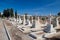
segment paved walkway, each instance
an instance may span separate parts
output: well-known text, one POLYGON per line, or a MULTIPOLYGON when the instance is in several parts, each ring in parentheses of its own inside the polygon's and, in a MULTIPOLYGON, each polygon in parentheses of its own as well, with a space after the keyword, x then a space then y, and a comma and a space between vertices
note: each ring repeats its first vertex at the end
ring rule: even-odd
POLYGON ((8 39, 5 29, 3 25, 2 20, 0 20, 0 40, 8 40, 8 39))

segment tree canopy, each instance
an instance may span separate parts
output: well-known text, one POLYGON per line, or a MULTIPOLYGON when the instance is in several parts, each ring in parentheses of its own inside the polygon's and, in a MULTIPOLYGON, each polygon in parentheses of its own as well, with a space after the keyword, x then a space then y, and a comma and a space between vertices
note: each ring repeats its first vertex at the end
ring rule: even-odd
POLYGON ((13 17, 14 15, 12 7, 11 9, 4 9, 3 12, 3 16, 6 17, 13 17))
POLYGON ((57 15, 60 16, 60 12, 59 11, 57 15))
POLYGON ((1 12, 0 13, 0 17, 2 17, 1 12))
POLYGON ((17 11, 15 11, 15 18, 17 18, 17 11))

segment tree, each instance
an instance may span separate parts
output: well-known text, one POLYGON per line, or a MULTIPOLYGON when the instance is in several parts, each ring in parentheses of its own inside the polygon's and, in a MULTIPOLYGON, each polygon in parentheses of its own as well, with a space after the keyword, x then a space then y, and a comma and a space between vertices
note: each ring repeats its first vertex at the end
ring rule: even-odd
POLYGON ((60 12, 59 11, 57 15, 60 16, 60 12))
POLYGON ((11 8, 9 11, 10 16, 13 17, 14 17, 13 9, 11 8))
POLYGON ((43 16, 42 18, 43 22, 45 19, 43 16))
POLYGON ((25 19, 27 20, 28 17, 26 16, 29 14, 25 13, 25 19))
POLYGON ((35 18, 37 17, 33 16, 33 20, 37 19, 35 18))
POLYGON ((9 11, 9 9, 3 11, 3 16, 8 17, 10 16, 9 11))
POLYGON ((17 18, 17 11, 15 11, 15 18, 17 18))
POLYGON ((0 18, 2 16, 0 11, 0 18))
POLYGON ((4 9, 3 12, 3 16, 6 17, 13 17, 14 16, 12 7, 11 9, 4 9))

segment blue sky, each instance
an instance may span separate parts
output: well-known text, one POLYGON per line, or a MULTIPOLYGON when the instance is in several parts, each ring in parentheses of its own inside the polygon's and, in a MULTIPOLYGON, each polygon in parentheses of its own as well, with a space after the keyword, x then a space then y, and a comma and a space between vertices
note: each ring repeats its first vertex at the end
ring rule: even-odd
POLYGON ((59 11, 60 13, 60 0, 0 0, 0 12, 4 11, 2 10, 8 8, 14 8, 12 9, 17 10, 18 13, 22 14, 27 13, 33 15, 37 14, 38 15, 49 15, 50 13, 54 15, 56 15, 59 11))

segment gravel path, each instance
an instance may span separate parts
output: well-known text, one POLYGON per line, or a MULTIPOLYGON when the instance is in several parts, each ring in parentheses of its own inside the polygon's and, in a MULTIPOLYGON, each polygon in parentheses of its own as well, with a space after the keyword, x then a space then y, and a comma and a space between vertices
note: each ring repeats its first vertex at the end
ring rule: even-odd
POLYGON ((2 20, 0 20, 0 40, 8 40, 8 39, 5 29, 3 25, 2 20))

